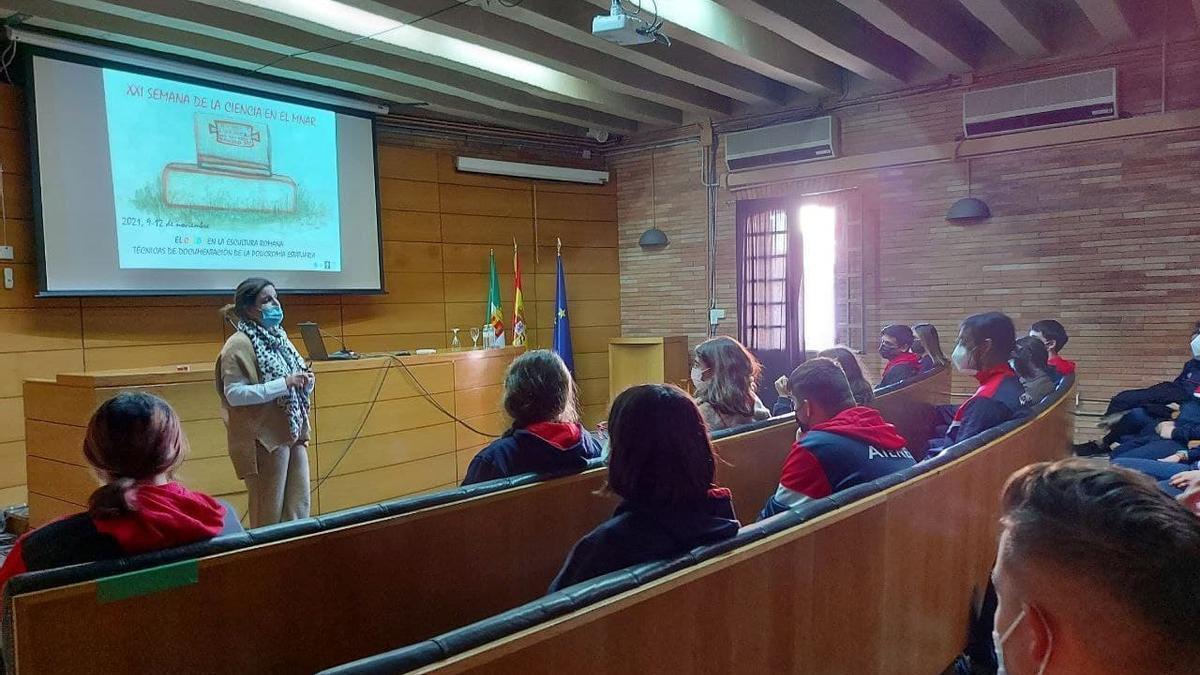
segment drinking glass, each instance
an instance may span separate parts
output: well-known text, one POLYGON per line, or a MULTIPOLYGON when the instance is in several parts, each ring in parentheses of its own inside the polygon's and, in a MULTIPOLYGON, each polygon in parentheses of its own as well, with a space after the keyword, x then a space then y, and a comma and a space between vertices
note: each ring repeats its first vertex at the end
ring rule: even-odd
POLYGON ((450 348, 453 350, 459 350, 461 346, 458 334, 460 329, 456 327, 451 329, 452 331, 452 338, 450 344, 450 348))
POLYGON ((473 349, 478 349, 478 344, 481 333, 480 329, 477 327, 470 327, 470 334, 473 344, 473 349))

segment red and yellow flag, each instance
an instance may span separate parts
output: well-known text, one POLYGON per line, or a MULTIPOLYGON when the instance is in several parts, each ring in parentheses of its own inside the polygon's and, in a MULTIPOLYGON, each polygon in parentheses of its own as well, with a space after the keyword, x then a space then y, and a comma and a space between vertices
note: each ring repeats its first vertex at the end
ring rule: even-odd
POLYGON ((525 328, 522 287, 519 257, 517 251, 517 245, 514 238, 514 257, 515 287, 514 310, 512 325, 513 327, 513 340, 512 344, 515 346, 524 346, 526 343, 526 333, 525 328))

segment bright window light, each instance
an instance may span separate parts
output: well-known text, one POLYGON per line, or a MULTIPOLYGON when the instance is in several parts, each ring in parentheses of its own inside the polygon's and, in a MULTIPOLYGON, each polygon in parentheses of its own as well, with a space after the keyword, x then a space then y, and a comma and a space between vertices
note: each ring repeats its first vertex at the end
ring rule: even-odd
POLYGON ((803 245, 803 296, 804 342, 806 351, 819 351, 836 345, 836 321, 835 306, 836 288, 835 265, 836 259, 835 208, 810 204, 800 208, 800 226, 803 245))

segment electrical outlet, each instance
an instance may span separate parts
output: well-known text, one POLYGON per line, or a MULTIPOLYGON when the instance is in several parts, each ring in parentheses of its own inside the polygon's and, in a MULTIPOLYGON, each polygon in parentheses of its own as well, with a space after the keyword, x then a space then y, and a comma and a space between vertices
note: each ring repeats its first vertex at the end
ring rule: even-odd
POLYGON ((710 310, 710 324, 714 325, 718 324, 720 320, 724 319, 726 315, 726 310, 714 308, 710 310))
POLYGON ((4 283, 4 289, 14 289, 14 277, 13 268, 9 267, 3 269, 4 283))
POLYGON ((0 260, 14 260, 14 250, 12 246, 4 245, 0 247, 0 260))

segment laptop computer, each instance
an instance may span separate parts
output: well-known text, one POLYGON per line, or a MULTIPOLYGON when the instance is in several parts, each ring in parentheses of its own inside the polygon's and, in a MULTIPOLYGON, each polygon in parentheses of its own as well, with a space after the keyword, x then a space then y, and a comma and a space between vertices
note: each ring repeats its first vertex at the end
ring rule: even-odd
POLYGON ((314 322, 302 322, 298 324, 310 361, 346 360, 358 358, 358 354, 344 349, 328 354, 319 326, 314 322))

